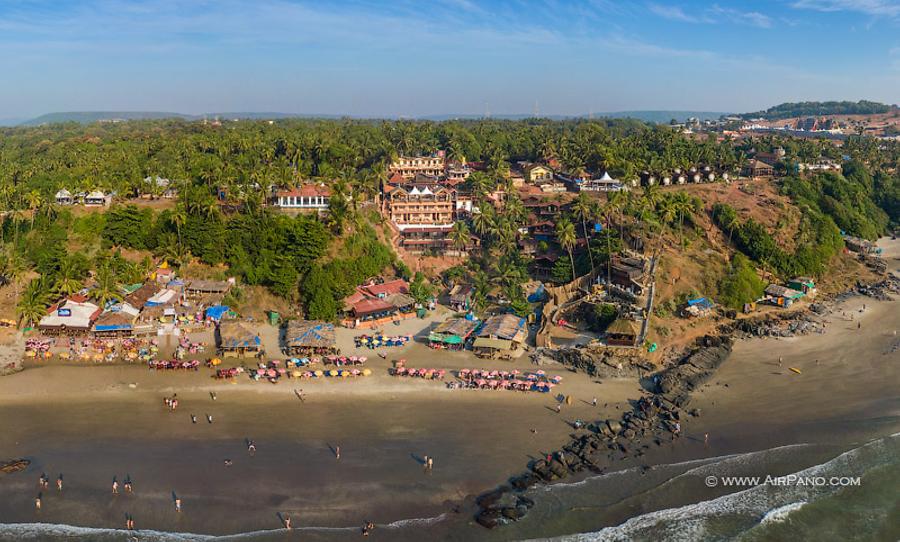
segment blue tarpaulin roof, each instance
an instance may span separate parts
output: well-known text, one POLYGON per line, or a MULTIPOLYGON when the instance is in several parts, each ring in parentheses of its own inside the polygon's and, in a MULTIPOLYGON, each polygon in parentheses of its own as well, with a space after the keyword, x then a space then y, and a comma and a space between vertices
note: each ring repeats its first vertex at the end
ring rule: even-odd
POLYGON ((700 308, 713 308, 713 303, 705 297, 703 298, 699 298, 687 301, 688 306, 697 306, 700 308))
POLYGON ((116 324, 114 325, 95 325, 95 331, 109 331, 128 330, 132 329, 132 324, 116 324))
POLYGON ((207 318, 211 318, 215 320, 220 320, 225 313, 229 311, 229 307, 222 305, 218 305, 207 308, 205 312, 207 318))

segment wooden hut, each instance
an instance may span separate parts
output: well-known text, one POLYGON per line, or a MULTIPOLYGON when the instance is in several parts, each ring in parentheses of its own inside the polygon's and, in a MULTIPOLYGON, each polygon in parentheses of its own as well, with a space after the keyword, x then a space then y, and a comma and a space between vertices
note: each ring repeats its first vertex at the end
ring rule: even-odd
POLYGON ((517 348, 525 343, 528 331, 525 319, 513 314, 501 314, 487 319, 477 334, 477 338, 473 343, 473 349, 477 355, 484 357, 510 357, 517 348))
POLYGON ((107 311, 100 315, 93 327, 93 333, 95 337, 102 338, 112 338, 131 337, 134 333, 134 328, 135 316, 124 311, 107 311))
POLYGON ((261 351, 261 341, 259 335, 245 323, 240 321, 233 320, 220 323, 217 330, 217 337, 218 351, 222 356, 235 357, 244 357, 249 354, 253 355, 261 351))
POLYGON ((622 318, 618 318, 610 324, 606 330, 606 342, 608 346, 627 346, 631 347, 636 346, 639 334, 639 330, 637 322, 622 318))
POLYGON ((183 288, 187 297, 195 298, 207 295, 224 295, 230 288, 230 283, 226 281, 200 280, 195 279, 187 282, 183 288))
POLYGON ((285 325, 284 348, 284 354, 289 355, 302 356, 336 354, 339 350, 336 345, 335 331, 333 324, 320 321, 300 320, 291 320, 285 325))
POLYGON ((429 345, 435 348, 443 348, 455 350, 462 350, 466 342, 472 334, 477 325, 475 321, 469 320, 465 318, 449 318, 436 326, 431 332, 428 337, 429 345))

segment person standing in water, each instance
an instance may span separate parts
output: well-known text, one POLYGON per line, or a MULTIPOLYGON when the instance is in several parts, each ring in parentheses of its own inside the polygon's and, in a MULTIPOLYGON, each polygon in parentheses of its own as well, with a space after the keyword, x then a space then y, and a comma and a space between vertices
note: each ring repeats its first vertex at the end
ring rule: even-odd
POLYGON ((117 494, 119 493, 118 489, 119 485, 117 480, 114 476, 112 483, 112 492, 113 494, 117 494))
POLYGON ((290 516, 286 516, 283 521, 285 529, 290 530, 292 529, 290 516))
POLYGON ((182 502, 179 496, 174 499, 175 507, 176 512, 181 512, 182 510, 182 502))
POLYGON ((335 451, 335 456, 337 460, 339 460, 341 456, 341 450, 340 446, 336 446, 335 451))
POLYGON ((63 488, 63 475, 60 473, 56 481, 57 490, 61 492, 63 488))
POLYGON ((42 493, 39 492, 36 498, 35 499, 35 507, 37 510, 41 510, 42 504, 42 493))

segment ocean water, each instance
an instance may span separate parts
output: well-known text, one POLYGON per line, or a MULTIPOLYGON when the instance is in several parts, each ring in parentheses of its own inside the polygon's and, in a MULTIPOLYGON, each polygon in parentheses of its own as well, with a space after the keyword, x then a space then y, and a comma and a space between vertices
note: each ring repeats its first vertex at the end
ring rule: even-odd
MULTIPOLYGON (((380 538, 391 540, 551 540, 564 542, 651 541, 717 541, 762 542, 788 540, 900 541, 900 432, 843 450, 817 445, 797 444, 758 451, 659 465, 649 469, 638 467, 591 477, 573 483, 534 487, 528 493, 538 502, 526 520, 491 532, 473 525, 469 514, 445 514, 428 518, 402 520, 376 527, 380 538), (860 476, 859 486, 758 485, 735 491, 704 486, 706 476, 753 475, 768 471, 778 475, 792 474, 803 477, 860 476), (791 466, 812 460, 819 461, 794 471, 791 466), (589 525, 613 524, 596 530, 589 525)), ((0 525, 0 540, 74 542, 158 541, 163 542, 303 540, 344 540, 359 537, 359 526, 333 527, 305 527, 288 534, 283 530, 265 530, 219 537, 197 534, 142 530, 133 532, 34 523, 0 525)))

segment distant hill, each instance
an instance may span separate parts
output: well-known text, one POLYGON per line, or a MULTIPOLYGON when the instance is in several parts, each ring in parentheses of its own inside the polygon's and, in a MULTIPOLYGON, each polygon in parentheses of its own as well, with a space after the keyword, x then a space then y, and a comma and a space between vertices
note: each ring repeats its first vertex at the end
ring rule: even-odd
MULTIPOLYGON (((340 115, 322 114, 306 114, 271 112, 228 112, 193 115, 171 112, 111 111, 104 112, 96 111, 60 112, 46 114, 33 119, 15 122, 11 118, 8 125, 35 126, 54 123, 75 122, 84 124, 103 121, 146 120, 174 118, 188 120, 200 120, 204 118, 237 119, 255 119, 315 118, 330 119, 344 118, 340 115)), ((674 119, 680 122, 693 117, 703 120, 717 118, 728 113, 697 111, 628 111, 595 113, 590 116, 597 118, 630 118, 651 123, 667 123, 674 119)), ((441 114, 413 117, 420 120, 442 121, 460 119, 481 119, 484 115, 472 114, 441 114)), ((494 119, 509 120, 520 120, 534 117, 534 114, 503 114, 490 116, 494 119)), ((589 114, 568 116, 562 115, 548 115, 539 117, 554 120, 578 118, 587 118, 589 114)))
POLYGON ((886 113, 898 106, 863 100, 856 102, 844 101, 808 102, 784 103, 769 108, 763 111, 742 114, 741 117, 746 119, 757 118, 764 118, 768 120, 775 120, 805 116, 868 114, 879 114, 886 113))

